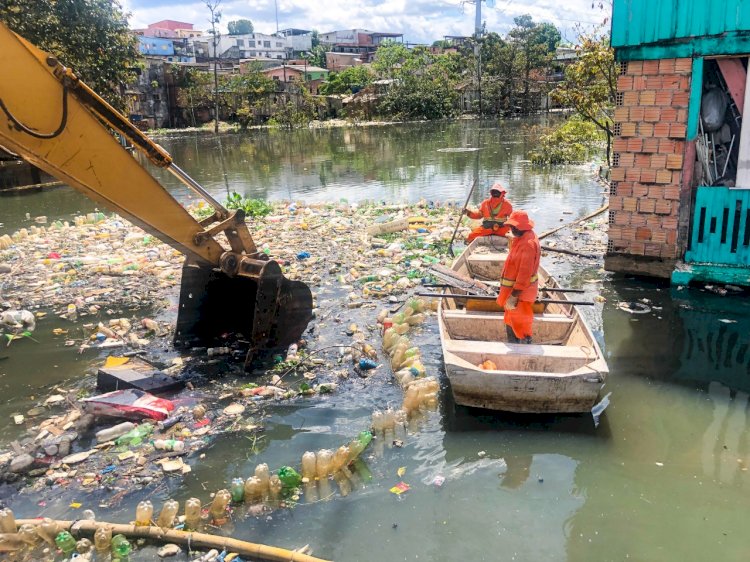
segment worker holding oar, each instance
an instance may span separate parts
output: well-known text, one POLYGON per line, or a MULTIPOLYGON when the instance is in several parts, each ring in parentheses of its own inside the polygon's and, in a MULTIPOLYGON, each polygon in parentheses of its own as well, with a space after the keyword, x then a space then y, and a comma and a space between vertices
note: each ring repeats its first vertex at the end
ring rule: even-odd
POLYGON ((482 225, 474 229, 468 236, 466 240, 468 244, 478 237, 494 235, 499 236, 503 236, 510 230, 503 224, 512 212, 512 206, 510 202, 505 199, 506 190, 500 183, 496 183, 489 189, 490 197, 482 202, 478 211, 472 211, 467 208, 464 209, 464 213, 472 219, 482 219, 482 225))
POLYGON ((513 238, 508 256, 504 264, 501 281, 501 288, 497 298, 497 303, 504 308, 504 319, 509 343, 532 343, 533 306, 538 294, 538 273, 541 251, 539 240, 533 230, 534 224, 525 211, 514 211, 504 223, 512 231, 513 238))

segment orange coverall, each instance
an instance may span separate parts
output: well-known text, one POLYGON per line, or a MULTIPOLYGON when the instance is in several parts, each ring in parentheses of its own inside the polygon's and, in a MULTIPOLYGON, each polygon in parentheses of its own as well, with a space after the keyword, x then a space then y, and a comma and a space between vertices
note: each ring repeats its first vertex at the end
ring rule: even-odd
MULTIPOLYGON (((467 209, 467 216, 473 219, 506 220, 512 211, 512 204, 503 197, 498 198, 490 198, 483 201, 480 206, 479 211, 471 211, 467 209)), ((508 232, 509 227, 494 226, 491 230, 480 226, 473 230, 467 237, 467 243, 471 242, 478 237, 492 235, 503 236, 508 232)))
POLYGON ((537 273, 540 261, 540 243, 535 233, 531 229, 523 232, 522 236, 513 239, 502 273, 501 286, 497 301, 500 306, 505 306, 506 302, 513 292, 520 292, 516 309, 504 311, 504 322, 511 327, 516 337, 522 339, 532 336, 533 312, 532 304, 536 299, 538 291, 538 277, 537 273))

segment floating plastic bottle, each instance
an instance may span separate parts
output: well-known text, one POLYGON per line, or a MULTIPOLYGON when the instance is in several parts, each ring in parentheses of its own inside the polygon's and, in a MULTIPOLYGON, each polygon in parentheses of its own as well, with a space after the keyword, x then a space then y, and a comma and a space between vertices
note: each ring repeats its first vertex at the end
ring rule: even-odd
POLYGON ((201 508, 202 506, 200 500, 196 498, 189 498, 185 504, 185 525, 188 529, 195 530, 199 528, 201 520, 201 508))
POLYGON ((389 409, 382 413, 383 418, 382 423, 382 427, 381 425, 382 430, 393 430, 395 427, 395 415, 393 410, 389 408, 389 409))
POLYGON ((414 309, 407 305, 404 309, 403 312, 404 321, 408 321, 408 320, 414 313, 414 309))
POLYGON ((231 495, 228 490, 223 489, 218 491, 215 496, 209 509, 210 516, 214 523, 219 524, 223 524, 226 520, 226 511, 231 499, 231 495))
POLYGON ((400 312, 392 316, 392 321, 395 327, 396 324, 397 325, 401 324, 405 322, 406 318, 405 314, 402 312, 400 312))
POLYGON ((13 512, 10 508, 5 508, 0 511, 0 532, 5 533, 17 533, 17 528, 15 518, 13 512))
POLYGON ((122 558, 126 558, 131 552, 132 548, 130 543, 125 536, 121 534, 118 534, 111 538, 111 549, 112 555, 122 558))
POLYGON ((269 482, 269 495, 272 500, 278 500, 281 494, 283 487, 283 485, 278 475, 271 475, 269 482))
POLYGON ((302 478, 297 471, 292 468, 287 466, 282 466, 278 472, 278 476, 284 488, 294 488, 300 485, 302 478))
POLYGON ((154 427, 152 423, 143 423, 117 438, 115 442, 117 446, 124 446, 133 447, 141 444, 144 438, 148 436, 153 431, 154 427))
POLYGON ((328 449, 322 449, 317 453, 316 474, 317 478, 322 479, 326 479, 331 472, 331 465, 333 457, 333 452, 328 449))
POLYGON ((135 525, 138 526, 147 526, 151 525, 153 514, 154 509, 152 504, 149 500, 146 500, 139 502, 136 508, 135 525))
POLYGON ((95 549, 99 552, 105 552, 110 550, 112 537, 112 532, 109 526, 102 525, 97 528, 94 534, 94 543, 95 549))
POLYGON ((76 545, 76 541, 72 535, 67 531, 62 531, 55 537, 55 545, 64 553, 65 557, 75 551, 76 545))
POLYGON ((163 440, 159 439, 153 442, 154 448, 158 450, 162 450, 171 451, 181 452, 185 450, 185 445, 184 441, 172 439, 163 440))
POLYGON ((371 424, 373 432, 379 432, 383 431, 384 427, 384 416, 382 412, 377 410, 372 413, 372 420, 371 424))
POLYGON ((246 503, 254 503, 260 500, 262 497, 261 480, 254 476, 250 476, 245 482, 244 485, 244 497, 246 503))
POLYGON ((348 446, 340 446, 336 451, 333 458, 332 465, 332 471, 334 474, 344 468, 348 462, 350 453, 348 446))
POLYGON ((402 408, 409 413, 419 408, 419 394, 418 389, 412 384, 407 388, 403 402, 402 408))
POLYGON ((394 324, 394 328, 393 328, 399 335, 403 335, 407 333, 410 329, 410 325, 406 322, 398 324, 394 324))
POLYGON ((46 542, 51 545, 55 545, 55 538, 60 531, 58 523, 49 518, 44 518, 41 523, 37 526, 36 530, 38 535, 46 542))
POLYGON ((82 517, 81 517, 83 520, 94 521, 96 520, 96 515, 94 511, 90 509, 87 509, 82 512, 82 517))
POLYGON ((86 538, 82 538, 76 542, 75 547, 76 552, 80 554, 85 554, 91 551, 93 547, 91 540, 86 538))
POLYGON ((259 479, 260 485, 261 494, 265 495, 268 494, 269 489, 270 477, 270 471, 268 465, 265 463, 261 463, 256 466, 255 471, 255 477, 259 479))
POLYGON ((302 455, 301 466, 302 477, 308 479, 308 481, 313 480, 316 475, 316 457, 315 452, 307 451, 302 455))
POLYGON ((175 500, 170 499, 165 502, 157 520, 157 525, 162 528, 173 528, 174 522, 179 510, 179 503, 175 500))
POLYGON ((242 502, 244 498, 245 494, 244 487, 245 487, 245 483, 242 478, 233 478, 231 482, 230 490, 232 502, 237 503, 242 502))
POLYGON ((411 326, 414 326, 423 323, 425 319, 425 315, 423 314, 414 314, 407 319, 407 323, 411 326))

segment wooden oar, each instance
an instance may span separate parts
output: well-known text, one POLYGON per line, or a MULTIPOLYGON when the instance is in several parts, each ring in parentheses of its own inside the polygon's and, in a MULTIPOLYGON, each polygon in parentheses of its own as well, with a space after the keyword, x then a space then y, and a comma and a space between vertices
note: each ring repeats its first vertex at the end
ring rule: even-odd
MULTIPOLYGON (((466 300, 493 301, 497 299, 497 296, 473 295, 459 295, 448 293, 416 293, 417 296, 433 298, 448 298, 466 300)), ((584 301, 574 301, 551 299, 539 299, 534 302, 546 304, 558 304, 581 305, 594 305, 594 302, 584 301)))
MULTIPOLYGON (((561 288, 541 287, 539 291, 557 292, 566 293, 585 293, 585 290, 581 289, 567 288, 561 288)), ((425 284, 421 287, 430 288, 456 288, 455 286, 447 284, 425 284)))
POLYGON ((474 178, 473 183, 470 190, 464 205, 462 209, 448 247, 450 255, 455 258, 455 256, 452 245, 455 239, 458 229, 459 229, 464 212, 466 209, 472 196, 474 190, 478 182, 478 173, 474 178))

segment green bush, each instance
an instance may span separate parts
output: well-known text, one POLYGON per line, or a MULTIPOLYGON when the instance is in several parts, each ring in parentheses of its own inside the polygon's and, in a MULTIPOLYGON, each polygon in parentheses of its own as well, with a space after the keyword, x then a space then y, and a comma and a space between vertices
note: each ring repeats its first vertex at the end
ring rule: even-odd
POLYGON ((255 217, 262 217, 272 213, 273 207, 264 200, 243 197, 236 192, 232 192, 228 198, 226 204, 227 208, 232 209, 242 209, 246 214, 246 216, 255 217))
POLYGON ((585 121, 577 117, 572 117, 560 125, 539 136, 539 147, 531 152, 530 158, 534 164, 554 164, 577 163, 583 162, 591 158, 594 153, 601 152, 604 146, 605 140, 603 133, 591 121, 585 121))

